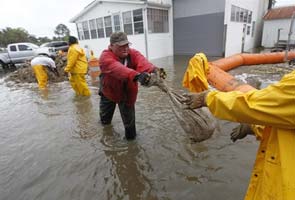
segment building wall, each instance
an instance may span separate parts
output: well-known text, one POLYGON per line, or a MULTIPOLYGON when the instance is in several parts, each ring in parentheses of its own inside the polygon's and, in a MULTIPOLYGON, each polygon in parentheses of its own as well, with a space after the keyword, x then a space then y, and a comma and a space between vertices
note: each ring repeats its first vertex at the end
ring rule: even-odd
POLYGON ((276 20, 270 20, 264 21, 263 31, 262 42, 262 46, 269 48, 274 47, 276 42, 277 42, 278 33, 278 29, 282 29, 280 32, 280 40, 287 40, 290 27, 290 19, 280 19, 276 20))
POLYGON ((238 53, 242 53, 242 40, 243 36, 245 37, 244 44, 244 51, 247 52, 251 51, 254 47, 260 46, 262 27, 262 17, 266 11, 268 1, 266 0, 259 1, 255 0, 226 0, 225 13, 224 23, 227 27, 226 35, 225 52, 225 56, 229 56, 238 53), (251 23, 239 22, 235 22, 231 21, 231 11, 232 5, 245 9, 252 11, 252 19, 251 23), (247 34, 247 27, 250 26, 250 35, 247 34), (246 28, 246 33, 244 36, 243 30, 245 24, 246 28), (253 35, 252 32, 253 26, 253 22, 255 22, 253 35))
POLYGON ((193 0, 175 0, 173 8, 174 14, 174 53, 178 55, 193 55, 198 52, 202 52, 210 56, 222 56, 223 50, 223 33, 224 25, 223 27, 224 15, 224 0, 214 1, 216 0, 201 0, 197 1, 193 0))
MULTIPOLYGON (((173 47, 172 24, 172 6, 168 11, 170 16, 169 23, 169 33, 157 33, 159 34, 152 33, 148 34, 145 28, 145 34, 128 35, 128 39, 132 44, 131 48, 134 48, 140 51, 143 55, 148 56, 149 59, 154 59, 162 57, 169 56, 173 55, 173 47), (148 53, 146 50, 146 43, 148 48, 148 53), (144 40, 147 39, 147 42, 144 40)), ((103 2, 98 4, 91 9, 87 13, 80 17, 74 22, 81 22, 87 20, 93 19, 123 12, 143 8, 144 25, 146 28, 147 22, 145 4, 124 4, 105 2, 103 2)), ((80 41, 81 46, 85 48, 86 45, 89 50, 93 50, 95 55, 95 56, 99 56, 103 50, 107 48, 109 44, 109 37, 107 38, 103 38, 84 40, 80 41)), ((171 5, 172 1, 170 0, 162 1, 166 5, 170 2, 171 5)), ((157 2, 156 0, 152 3, 161 3, 161 1, 157 2)))

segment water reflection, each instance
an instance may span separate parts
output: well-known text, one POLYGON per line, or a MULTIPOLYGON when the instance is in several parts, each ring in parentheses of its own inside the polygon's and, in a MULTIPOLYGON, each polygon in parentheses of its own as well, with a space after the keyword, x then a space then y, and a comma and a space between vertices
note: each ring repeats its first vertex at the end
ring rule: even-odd
POLYGON ((114 131, 112 125, 104 127, 103 131, 103 135, 101 141, 106 148, 104 152, 110 163, 110 169, 106 179, 105 184, 108 185, 106 193, 107 193, 107 199, 127 199, 131 200, 150 199, 158 199, 153 192, 151 183, 147 176, 145 175, 147 171, 152 170, 150 164, 146 162, 149 160, 144 156, 144 150, 140 148, 136 141, 128 141, 120 139, 120 135, 114 131))

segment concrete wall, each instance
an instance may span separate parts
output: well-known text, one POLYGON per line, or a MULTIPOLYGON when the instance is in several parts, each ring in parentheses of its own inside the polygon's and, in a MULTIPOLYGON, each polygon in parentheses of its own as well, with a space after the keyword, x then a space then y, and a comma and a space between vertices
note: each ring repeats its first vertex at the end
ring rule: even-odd
MULTIPOLYGON (((289 19, 280 19, 276 20, 270 20, 264 21, 263 32, 262 42, 262 46, 266 47, 267 48, 274 47, 276 42, 277 42, 278 33, 278 29, 282 29, 280 32, 280 40, 287 40, 290 27, 291 20, 289 19)), ((295 33, 293 34, 294 36, 292 37, 295 37, 295 33)))
MULTIPOLYGON (((163 33, 153 34, 145 33, 147 34, 128 35, 128 39, 132 44, 131 48, 134 48, 140 51, 143 55, 148 56, 149 59, 154 59, 162 57, 169 56, 173 55, 173 51, 172 18, 172 5, 168 12, 170 16, 169 23, 169 33, 163 33), (146 45, 145 38, 147 38, 148 54, 146 51, 146 45)), ((82 16, 77 19, 75 23, 80 22, 87 20, 93 19, 127 11, 143 8, 143 15, 147 14, 146 13, 146 4, 127 4, 117 3, 103 2, 98 4, 82 16)), ((99 56, 103 50, 107 48, 109 44, 109 38, 100 38, 98 39, 81 40, 80 43, 82 47, 88 46, 88 49, 94 51, 95 56, 99 56)), ((171 0, 167 0, 162 2, 166 4, 173 2, 171 0)), ((144 18, 144 24, 146 28, 147 23, 145 15, 144 18)), ((153 3, 161 3, 160 1, 153 3)))
POLYGON ((222 56, 223 50, 223 43, 224 21, 224 8, 225 0, 219 0, 217 1, 213 0, 175 0, 173 8, 174 14, 174 53, 178 55, 193 55, 198 52, 203 52, 208 55, 213 56, 222 56))

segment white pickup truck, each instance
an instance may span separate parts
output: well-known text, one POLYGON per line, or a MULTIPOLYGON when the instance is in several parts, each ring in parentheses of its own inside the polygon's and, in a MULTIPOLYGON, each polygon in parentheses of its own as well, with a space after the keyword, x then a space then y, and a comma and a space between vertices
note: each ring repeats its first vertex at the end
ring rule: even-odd
POLYGON ((28 60, 32 59, 34 56, 39 55, 46 55, 51 57, 55 57, 56 56, 56 52, 54 48, 48 47, 40 47, 34 44, 30 43, 12 43, 14 44, 9 44, 7 47, 7 52, 1 53, 0 54, 0 68, 5 69, 12 67, 15 67, 16 64, 24 63, 28 60))

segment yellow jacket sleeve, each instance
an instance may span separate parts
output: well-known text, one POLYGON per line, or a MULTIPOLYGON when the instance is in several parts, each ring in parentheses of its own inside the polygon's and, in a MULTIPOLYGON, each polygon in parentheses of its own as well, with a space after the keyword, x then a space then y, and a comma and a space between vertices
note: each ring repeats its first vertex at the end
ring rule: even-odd
POLYGON ((271 85, 266 88, 259 90, 254 90, 244 93, 238 91, 226 92, 213 91, 209 93, 206 99, 207 106, 213 114, 216 117, 227 120, 252 124, 270 126, 287 129, 295 129, 295 70, 291 73, 284 76, 280 82, 271 85))
POLYGON ((68 51, 67 60, 67 65, 64 70, 65 72, 69 72, 73 70, 71 69, 73 69, 75 65, 77 60, 78 60, 79 52, 75 50, 74 45, 71 45, 68 51))

